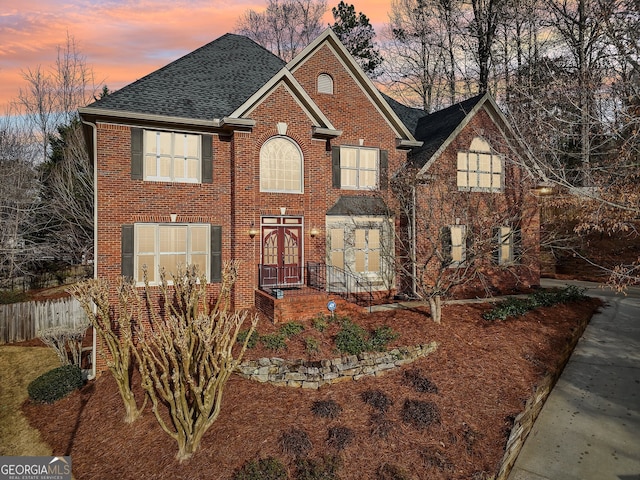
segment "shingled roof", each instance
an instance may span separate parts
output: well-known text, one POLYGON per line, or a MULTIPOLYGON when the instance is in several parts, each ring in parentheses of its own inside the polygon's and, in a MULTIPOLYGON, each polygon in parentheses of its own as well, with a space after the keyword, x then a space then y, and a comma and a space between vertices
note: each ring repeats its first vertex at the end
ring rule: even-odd
POLYGON ((419 119, 413 136, 418 140, 423 142, 422 147, 415 149, 412 153, 412 159, 419 168, 423 167, 426 163, 440 147, 450 136, 461 123, 468 114, 486 94, 480 94, 478 95, 439 111, 434 112, 419 119))
POLYGON ((90 108, 155 115, 160 115, 207 120, 228 116, 285 66, 285 62, 247 37, 233 34, 226 34, 221 37, 178 59, 162 68, 89 105, 90 108))

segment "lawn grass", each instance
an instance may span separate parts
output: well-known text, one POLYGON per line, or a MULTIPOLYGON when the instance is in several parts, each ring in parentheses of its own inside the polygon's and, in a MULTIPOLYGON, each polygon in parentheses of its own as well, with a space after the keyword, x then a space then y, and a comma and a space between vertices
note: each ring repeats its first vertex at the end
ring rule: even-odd
POLYGON ((39 431, 31 427, 22 413, 21 406, 28 396, 27 391, 28 384, 40 375, 53 368, 59 366, 59 361, 53 349, 48 348, 34 347, 0 346, 0 411, 0 456, 48 456, 52 454, 51 448, 41 440, 39 431))

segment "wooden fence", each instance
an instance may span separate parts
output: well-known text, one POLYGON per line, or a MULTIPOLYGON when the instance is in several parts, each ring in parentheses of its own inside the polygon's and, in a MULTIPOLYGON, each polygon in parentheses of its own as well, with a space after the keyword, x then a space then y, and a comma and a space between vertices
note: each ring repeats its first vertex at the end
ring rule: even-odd
POLYGON ((67 327, 74 328, 88 323, 86 315, 78 301, 73 298, 69 297, 63 299, 40 302, 28 302, 4 305, 0 305, 0 344, 4 344, 29 340, 36 338, 41 331, 53 327, 67 327))

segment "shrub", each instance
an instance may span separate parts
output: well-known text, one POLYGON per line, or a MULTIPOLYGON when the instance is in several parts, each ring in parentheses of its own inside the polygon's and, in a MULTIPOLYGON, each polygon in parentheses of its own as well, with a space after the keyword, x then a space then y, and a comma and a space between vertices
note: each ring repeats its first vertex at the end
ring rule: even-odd
POLYGON ((585 289, 573 286, 569 286, 561 290, 540 290, 525 298, 510 297, 503 301, 499 302, 489 311, 484 313, 482 317, 487 320, 505 320, 511 316, 520 316, 525 314, 529 311, 542 306, 552 306, 559 303, 563 303, 580 300, 585 298, 585 289))
POLYGON ((383 413, 386 412, 393 403, 393 401, 385 394, 379 390, 369 390, 362 392, 361 397, 364 402, 372 407, 379 412, 383 413))
POLYGON ((336 449, 340 451, 347 447, 346 446, 352 442, 355 437, 353 430, 347 427, 336 426, 329 429, 328 433, 327 444, 328 446, 336 449))
POLYGON ((324 315, 322 315, 317 317, 312 320, 312 326, 317 330, 322 333, 323 332, 327 329, 328 325, 328 321, 324 315))
POLYGON ((278 459, 271 457, 246 462, 241 468, 234 473, 233 480, 288 480, 288 475, 285 466, 278 459))
POLYGON ((393 331, 394 330, 390 327, 386 325, 377 328, 373 331, 369 340, 369 350, 378 351, 385 351, 388 343, 398 338, 399 334, 393 331))
POLYGON ((371 426, 371 434, 381 438, 386 438, 389 434, 393 430, 395 426, 393 421, 389 419, 385 413, 373 413, 370 418, 371 426))
POLYGON ((308 434, 304 430, 293 428, 292 429, 282 434, 280 441, 281 446, 284 453, 296 457, 302 457, 307 455, 313 446, 308 434))
MULTIPOLYGON (((260 339, 258 332, 254 330, 251 335, 247 344, 247 348, 251 349, 255 348, 257 344, 260 339)), ((238 333, 236 339, 237 343, 243 344, 249 333, 249 330, 243 330, 238 333)))
POLYGON ((363 352, 367 349, 367 344, 366 331, 360 326, 348 320, 343 322, 342 323, 342 327, 336 336, 335 340, 336 348, 343 354, 357 355, 363 352))
POLYGON ((286 350, 286 337, 281 333, 275 333, 271 334, 267 334, 260 337, 260 340, 265 347, 269 350, 275 351, 286 350))
POLYGON ((303 331, 304 331, 305 327, 299 323, 295 322, 287 322, 281 326, 279 330, 281 334, 288 338, 291 338, 303 331))
POLYGON ((427 378, 422 376, 419 370, 414 368, 404 372, 404 376, 405 382, 412 386, 417 392, 424 393, 438 393, 437 387, 427 378))
POLYGON ((334 400, 324 400, 320 401, 314 401, 311 409, 314 415, 320 417, 333 419, 337 418, 342 411, 342 407, 334 400))
POLYGON ((33 401, 41 403, 52 403, 66 396, 83 385, 82 372, 80 368, 76 365, 64 365, 47 372, 33 380, 28 386, 28 395, 33 401))
POLYGON ((309 338, 305 338, 305 349, 308 355, 309 354, 315 353, 319 352, 319 344, 317 340, 311 337, 307 337, 309 338))
POLYGON ((402 421, 419 429, 424 429, 434 423, 440 423, 440 414, 437 405, 431 402, 407 399, 403 405, 402 416, 402 421))
POLYGON ((389 326, 383 326, 376 329, 369 336, 365 329, 358 325, 348 319, 342 321, 342 328, 335 337, 336 348, 343 354, 357 355, 363 352, 380 351, 384 351, 387 344, 398 336, 389 326))
POLYGON ((384 463, 378 468, 377 473, 377 480, 411 480, 412 477, 402 468, 392 464, 384 463))
POLYGON ((295 478, 298 480, 338 480, 339 476, 336 474, 341 466, 341 462, 339 456, 326 456, 320 459, 303 459, 301 458, 296 461, 296 474, 295 478))

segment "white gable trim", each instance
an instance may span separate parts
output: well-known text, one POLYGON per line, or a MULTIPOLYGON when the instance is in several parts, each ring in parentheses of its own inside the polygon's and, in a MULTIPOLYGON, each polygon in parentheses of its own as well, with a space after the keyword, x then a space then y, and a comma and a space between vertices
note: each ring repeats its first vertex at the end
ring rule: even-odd
POLYGON ((299 83, 287 69, 283 68, 229 116, 232 118, 240 118, 247 117, 274 91, 280 86, 284 86, 312 122, 313 126, 335 131, 334 127, 315 102, 309 96, 299 83))
POLYGON ((324 45, 329 48, 377 110, 399 139, 403 140, 416 141, 412 134, 384 99, 373 83, 363 71, 343 45, 331 28, 327 28, 320 35, 284 67, 293 73, 301 67, 319 49, 324 45))

